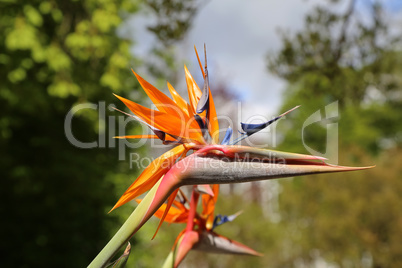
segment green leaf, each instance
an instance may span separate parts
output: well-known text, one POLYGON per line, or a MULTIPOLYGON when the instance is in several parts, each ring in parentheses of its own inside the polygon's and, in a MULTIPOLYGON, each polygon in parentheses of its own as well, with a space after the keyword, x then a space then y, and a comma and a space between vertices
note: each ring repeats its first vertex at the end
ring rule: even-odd
POLYGON ((41 15, 35 8, 30 5, 26 5, 24 8, 24 12, 28 20, 32 25, 40 27, 43 23, 43 20, 41 15))

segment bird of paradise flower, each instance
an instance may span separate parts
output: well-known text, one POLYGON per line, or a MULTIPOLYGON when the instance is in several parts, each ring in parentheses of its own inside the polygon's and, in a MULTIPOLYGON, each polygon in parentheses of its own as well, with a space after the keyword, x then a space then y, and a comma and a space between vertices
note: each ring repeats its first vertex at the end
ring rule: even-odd
MULTIPOLYGON (((261 256, 261 254, 250 248, 238 242, 220 235, 213 230, 218 226, 234 220, 241 212, 228 216, 224 216, 220 215, 214 216, 215 207, 219 191, 219 184, 212 185, 212 193, 201 192, 196 189, 192 190, 190 202, 184 193, 179 189, 180 197, 180 201, 175 200, 172 206, 166 214, 167 208, 165 203, 153 214, 160 219, 165 215, 164 221, 170 223, 187 223, 186 227, 183 231, 179 233, 172 250, 164 263, 163 267, 177 267, 181 262, 189 251, 193 249, 207 252, 243 255, 261 256), (196 212, 197 202, 201 194, 202 208, 201 214, 196 212)), ((137 199, 138 204, 142 201, 137 199)))
MULTIPOLYGON (((149 126, 155 135, 139 135, 121 136, 116 138, 136 139, 140 138, 159 139, 165 144, 176 146, 154 160, 141 174, 125 192, 112 209, 113 210, 149 191, 120 229, 88 267, 104 267, 116 253, 148 220, 155 213, 160 219, 154 238, 162 223, 172 219, 172 212, 169 212, 173 204, 182 211, 173 221, 187 217, 187 226, 177 241, 177 256, 169 262, 176 267, 188 251, 196 245, 200 245, 203 238, 210 236, 210 239, 226 239, 213 232, 213 212, 219 187, 210 185, 246 182, 321 173, 340 172, 366 169, 371 167, 346 167, 327 164, 322 157, 277 151, 236 145, 237 143, 263 129, 298 107, 296 107, 269 121, 261 124, 240 124, 243 131, 238 139, 232 141, 232 129, 228 129, 221 143, 219 143, 219 125, 215 107, 209 84, 206 53, 204 69, 196 49, 194 49, 204 78, 204 84, 201 90, 186 67, 184 67, 189 98, 189 102, 185 101, 168 82, 168 86, 172 99, 157 89, 133 71, 143 89, 158 109, 153 110, 116 95, 135 115, 130 115, 149 126), (189 211, 175 203, 175 199, 182 185, 194 185, 189 211), (200 193, 203 193, 202 200, 210 202, 210 205, 204 205, 202 214, 196 214, 197 201, 200 193), (199 229, 194 229, 195 224, 199 229), (191 150, 192 154, 187 155, 191 150)), ((242 249, 247 254, 258 255, 258 253, 240 244, 236 244, 237 250, 242 249)), ((204 249, 219 251, 210 244, 204 243, 204 249)))

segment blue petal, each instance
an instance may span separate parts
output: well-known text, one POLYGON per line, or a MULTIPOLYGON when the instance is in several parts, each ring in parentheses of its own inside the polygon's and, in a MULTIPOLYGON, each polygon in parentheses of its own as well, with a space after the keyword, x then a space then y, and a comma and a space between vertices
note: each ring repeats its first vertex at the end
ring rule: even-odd
POLYGON ((244 132, 249 136, 265 128, 279 119, 292 111, 298 108, 300 106, 297 106, 289 110, 275 118, 264 123, 256 124, 251 124, 241 123, 241 126, 244 132))
POLYGON ((226 145, 230 142, 233 132, 232 128, 229 127, 226 132, 225 136, 222 142, 221 143, 222 145, 226 145))
POLYGON ((241 127, 244 132, 249 136, 265 128, 274 122, 281 118, 281 116, 279 116, 275 118, 264 123, 256 124, 251 124, 241 123, 241 127))
POLYGON ((243 212, 241 211, 238 212, 232 215, 226 216, 227 215, 222 215, 218 214, 215 218, 214 220, 212 229, 227 222, 231 222, 232 221, 243 212))

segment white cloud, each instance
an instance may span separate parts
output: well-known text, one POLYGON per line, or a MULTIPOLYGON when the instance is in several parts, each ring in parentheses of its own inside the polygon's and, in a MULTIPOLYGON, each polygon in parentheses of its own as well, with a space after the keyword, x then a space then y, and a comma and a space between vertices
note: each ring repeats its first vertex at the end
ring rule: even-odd
POLYGON ((187 58, 193 58, 192 45, 195 44, 202 49, 203 42, 207 44, 211 80, 222 80, 229 83, 229 87, 234 89, 244 98, 244 102, 247 108, 244 112, 244 120, 256 113, 267 116, 275 114, 280 106, 282 90, 286 85, 283 81, 268 73, 266 66, 266 56, 268 52, 277 50, 280 46, 280 38, 276 30, 280 28, 293 31, 302 27, 305 13, 319 1, 288 0, 282 1, 264 1, 260 0, 248 1, 236 1, 224 0, 222 1, 212 1, 200 10, 193 27, 184 46, 187 58))
MULTIPOLYGON (((313 0, 307 1, 299 0, 268 1, 256 0, 246 2, 238 0, 213 0, 201 8, 195 19, 193 27, 188 36, 180 46, 180 58, 192 63, 190 67, 194 72, 198 69, 193 50, 194 43, 201 50, 204 43, 207 43, 209 65, 212 89, 214 81, 222 81, 228 83, 229 88, 233 89, 243 98, 244 106, 243 121, 255 114, 270 116, 276 113, 280 105, 282 90, 285 86, 285 82, 268 73, 266 66, 266 56, 268 52, 277 50, 280 46, 280 38, 277 32, 278 28, 294 31, 301 28, 305 13, 320 0, 313 0)), ((146 30, 146 25, 152 24, 152 20, 145 14, 141 16, 136 16, 126 23, 134 28, 133 33, 137 42, 133 49, 135 54, 143 56, 155 40, 146 30)))
MULTIPOLYGON (((286 83, 268 72, 266 66, 266 56, 268 52, 273 52, 279 49, 281 45, 280 37, 277 32, 278 28, 293 32, 303 27, 305 14, 323 0, 284 0, 280 1, 266 0, 253 0, 249 1, 233 0, 212 0, 199 10, 194 22, 193 27, 188 36, 180 46, 179 50, 180 54, 179 58, 192 63, 190 67, 196 78, 199 73, 192 46, 196 45, 201 53, 203 43, 207 44, 211 86, 212 91, 214 82, 221 81, 228 83, 228 87, 239 93, 243 98, 244 107, 243 120, 258 113, 265 116, 271 116, 277 113, 281 102, 281 96, 286 83)), ((135 38, 137 42, 134 48, 136 54, 144 54, 155 40, 144 28, 152 22, 145 14, 127 23, 134 27, 135 38)), ((381 0, 389 8, 395 9, 399 0, 381 0)))

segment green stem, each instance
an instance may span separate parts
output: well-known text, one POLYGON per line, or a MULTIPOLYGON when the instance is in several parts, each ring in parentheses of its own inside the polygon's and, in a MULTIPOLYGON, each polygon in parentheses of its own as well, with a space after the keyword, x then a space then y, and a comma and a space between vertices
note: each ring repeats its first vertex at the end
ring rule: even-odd
POLYGON ((174 267, 174 250, 170 251, 170 252, 168 256, 165 260, 164 264, 163 264, 162 268, 170 268, 174 267))
POLYGON ((179 240, 175 246, 170 252, 163 265, 162 268, 173 268, 174 266, 175 261, 178 249, 180 246, 181 241, 182 243, 183 236, 183 234, 179 239, 179 240))
POLYGON ((143 219, 148 209, 149 205, 152 201, 159 186, 162 180, 159 180, 147 194, 141 203, 140 203, 113 237, 102 250, 89 265, 88 268, 99 268, 106 267, 111 260, 113 256, 117 253, 122 246, 125 245, 137 230, 143 219))

